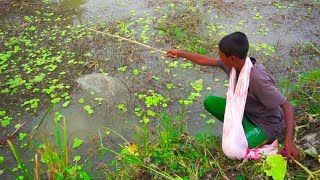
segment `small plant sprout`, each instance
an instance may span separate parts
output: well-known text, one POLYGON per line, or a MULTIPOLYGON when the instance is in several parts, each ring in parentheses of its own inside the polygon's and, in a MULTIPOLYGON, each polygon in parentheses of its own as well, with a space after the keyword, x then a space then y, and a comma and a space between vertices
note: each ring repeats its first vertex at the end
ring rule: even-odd
POLYGON ((81 160, 81 156, 76 156, 73 158, 73 162, 77 162, 81 160))

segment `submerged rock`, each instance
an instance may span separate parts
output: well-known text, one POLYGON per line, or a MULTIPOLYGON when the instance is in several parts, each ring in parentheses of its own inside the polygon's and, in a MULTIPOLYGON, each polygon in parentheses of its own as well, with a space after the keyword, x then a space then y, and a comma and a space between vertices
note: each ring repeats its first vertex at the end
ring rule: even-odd
POLYGON ((80 86, 82 89, 88 91, 89 93, 93 92, 103 96, 107 99, 114 97, 123 97, 128 95, 128 90, 126 86, 117 78, 108 76, 106 74, 102 73, 93 73, 81 77, 76 80, 76 81, 80 86))
MULTIPOLYGON (((114 121, 117 111, 109 111, 108 108, 116 108, 118 104, 127 102, 128 94, 128 88, 117 78, 111 77, 101 73, 92 73, 79 78, 76 81, 80 88, 75 91, 68 106, 63 107, 62 103, 57 105, 54 110, 46 118, 43 125, 42 124, 41 134, 47 137, 51 136, 54 142, 55 138, 55 121, 52 120, 58 115, 62 117, 60 123, 63 128, 63 118, 66 122, 68 141, 72 142, 76 138, 80 138, 86 142, 90 142, 90 135, 97 135, 101 127, 124 127, 124 121, 114 121), (95 101, 96 97, 102 100, 100 101, 95 101), (86 107, 93 111, 89 113, 86 107), (83 103, 78 101, 83 98, 83 103)), ((114 128, 114 130, 120 131, 118 128, 114 128)))
POLYGON ((316 158, 316 156, 320 154, 320 140, 319 142, 320 136, 320 132, 316 132, 316 133, 309 134, 303 137, 299 142, 300 146, 302 147, 306 154, 310 155, 311 156, 316 158))

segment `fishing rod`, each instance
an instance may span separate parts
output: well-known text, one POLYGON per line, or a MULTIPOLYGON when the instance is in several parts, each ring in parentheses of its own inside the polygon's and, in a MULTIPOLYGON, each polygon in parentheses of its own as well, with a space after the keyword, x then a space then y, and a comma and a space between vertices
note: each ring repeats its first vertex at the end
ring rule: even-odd
POLYGON ((161 50, 150 46, 139 42, 131 39, 126 38, 116 35, 105 32, 100 31, 86 27, 87 30, 95 32, 100 34, 105 35, 116 38, 120 39, 136 44, 143 46, 149 49, 151 49, 164 54, 167 54, 166 51, 163 51, 161 50))

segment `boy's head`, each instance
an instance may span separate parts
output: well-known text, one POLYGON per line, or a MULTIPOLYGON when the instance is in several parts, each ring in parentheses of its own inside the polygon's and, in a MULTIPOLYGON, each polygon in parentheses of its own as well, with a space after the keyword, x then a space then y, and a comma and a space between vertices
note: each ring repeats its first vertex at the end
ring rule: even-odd
POLYGON ((245 59, 247 56, 248 51, 249 47, 249 43, 247 38, 245 34, 241 32, 234 32, 222 38, 220 42, 219 43, 219 49, 226 57, 235 56, 239 58, 240 59, 245 59))

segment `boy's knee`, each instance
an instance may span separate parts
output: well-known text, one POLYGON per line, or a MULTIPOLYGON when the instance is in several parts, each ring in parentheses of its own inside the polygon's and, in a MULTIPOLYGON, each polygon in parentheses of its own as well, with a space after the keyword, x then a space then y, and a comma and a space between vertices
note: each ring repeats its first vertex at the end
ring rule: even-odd
POLYGON ((215 97, 213 96, 207 96, 204 100, 204 105, 206 105, 211 104, 209 103, 213 101, 215 97))

